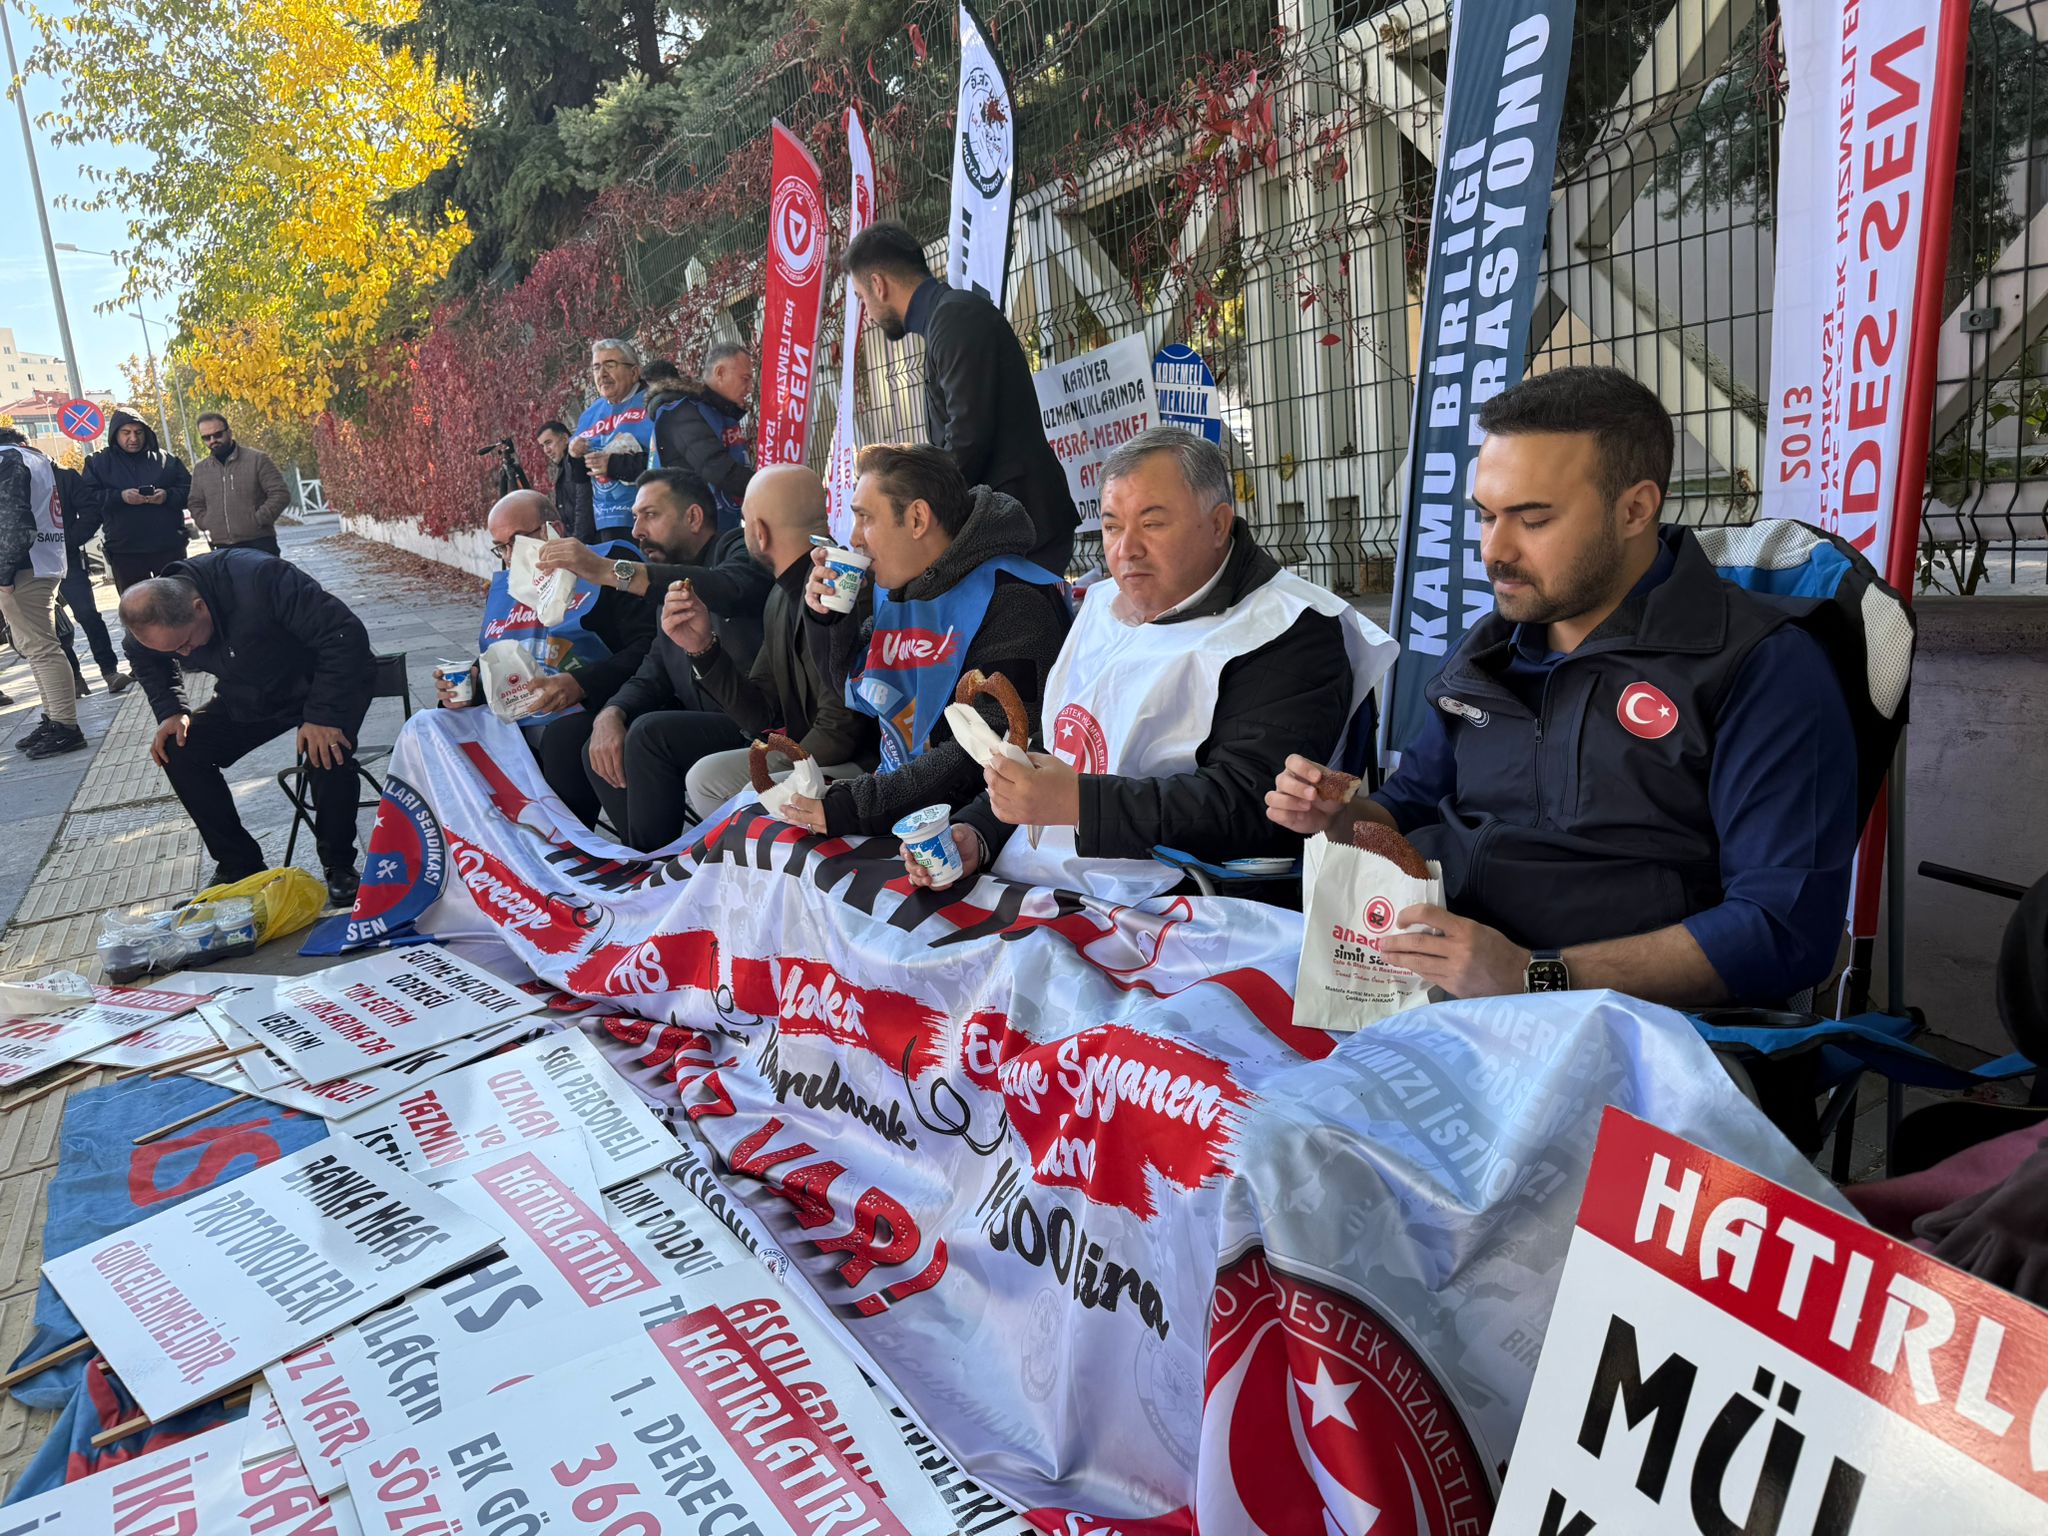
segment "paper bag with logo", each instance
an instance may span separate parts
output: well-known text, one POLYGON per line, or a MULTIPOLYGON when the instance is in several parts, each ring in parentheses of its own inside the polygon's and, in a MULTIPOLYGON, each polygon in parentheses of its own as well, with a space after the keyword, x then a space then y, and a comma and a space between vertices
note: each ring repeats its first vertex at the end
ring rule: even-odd
MULTIPOLYGON (((544 627, 551 628, 561 623, 566 615, 576 582, 574 573, 565 569, 542 573, 536 564, 545 540, 521 534, 514 537, 513 552, 508 570, 507 587, 512 596, 529 607, 544 627)), ((549 537, 559 536, 550 525, 542 531, 549 537)))
POLYGON ((1305 930, 1295 994, 1294 1021, 1299 1025, 1350 1032, 1428 1000, 1428 983, 1413 972, 1386 959, 1379 949, 1384 938, 1396 931, 1394 919, 1402 909, 1419 903, 1442 904, 1441 868, 1433 861, 1423 861, 1411 846, 1388 829, 1375 827, 1372 840, 1386 839, 1399 846, 1395 857, 1334 841, 1319 833, 1308 841, 1304 854, 1305 930), (1425 867, 1426 877, 1409 872, 1425 867))
POLYGON ((481 654, 479 669, 486 701, 493 714, 502 720, 515 721, 530 713, 534 706, 533 689, 543 675, 531 651, 518 641, 508 639, 495 642, 481 654))

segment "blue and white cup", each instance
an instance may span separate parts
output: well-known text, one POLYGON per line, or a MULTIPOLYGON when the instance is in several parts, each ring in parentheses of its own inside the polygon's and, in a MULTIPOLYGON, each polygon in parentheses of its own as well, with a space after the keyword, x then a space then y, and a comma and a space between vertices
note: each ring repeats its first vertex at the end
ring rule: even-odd
POLYGON ((436 679, 448 686, 452 703, 463 705, 473 704, 475 695, 475 659, 442 659, 435 664, 436 679))
POLYGON ((852 613, 864 577, 871 563, 868 554, 834 545, 825 545, 826 569, 834 584, 822 597, 825 607, 841 613, 852 613))
POLYGON ((947 887, 959 880, 966 873, 951 831, 951 810, 942 805, 924 808, 899 820, 893 830, 905 850, 930 876, 934 887, 947 887))

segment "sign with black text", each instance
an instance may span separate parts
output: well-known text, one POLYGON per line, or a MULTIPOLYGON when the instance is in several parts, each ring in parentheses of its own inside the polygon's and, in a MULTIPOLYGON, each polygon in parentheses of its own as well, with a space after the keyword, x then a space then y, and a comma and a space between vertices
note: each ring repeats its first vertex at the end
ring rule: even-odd
POLYGON ((192 1011, 202 999, 179 992, 94 985, 92 1002, 41 1015, 0 1018, 0 1088, 12 1087, 43 1072, 147 1031, 159 1028, 192 1011))
POLYGON ((1045 436, 1066 473, 1083 532, 1100 529, 1101 465, 1115 449, 1160 422, 1152 358, 1141 335, 1127 335, 1073 359, 1043 367, 1032 375, 1045 436))

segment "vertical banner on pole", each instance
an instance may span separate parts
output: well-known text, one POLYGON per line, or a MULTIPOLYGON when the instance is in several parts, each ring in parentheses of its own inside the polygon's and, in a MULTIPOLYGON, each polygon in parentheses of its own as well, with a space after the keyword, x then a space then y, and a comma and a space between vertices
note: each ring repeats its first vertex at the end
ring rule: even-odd
MULTIPOLYGON (((1912 594, 1928 451, 1968 31, 1968 0, 1867 0, 1857 8, 1806 0, 1781 11, 1789 82, 1782 139, 1769 421, 1761 514, 1807 521, 1850 541, 1909 601, 1912 594)), ((1859 850, 1850 933, 1864 939, 1875 934, 1885 839, 1881 800, 1859 850)))
MULTIPOLYGON (((858 346, 863 320, 863 304, 850 275, 844 279, 842 298, 841 378, 837 406, 837 419, 825 478, 831 536, 843 546, 851 533, 852 497, 856 479, 855 464, 860 446, 854 409, 858 346)), ((858 111, 850 108, 845 112, 852 183, 847 232, 848 245, 872 222, 874 207, 873 165, 869 145, 858 111)))
POLYGON ((1479 551, 1478 523, 1467 496, 1481 436, 1475 420, 1479 405, 1520 379, 1536 295, 1573 30, 1574 0, 1496 0, 1454 6, 1447 81, 1399 548, 1393 629, 1403 648, 1389 678, 1386 742, 1405 746, 1430 707, 1423 688, 1470 627, 1493 609, 1493 594, 1479 551))
POLYGON ((767 275, 761 343, 761 381, 757 460, 761 466, 803 461, 807 447, 815 366, 815 344, 821 313, 829 234, 817 164, 804 145, 777 120, 772 126, 773 137, 767 275))
POLYGON ((1006 77, 997 54, 969 6, 960 5, 961 64, 956 109, 956 128, 948 254, 948 283, 955 288, 975 288, 1003 308, 1010 240, 1015 141, 1014 120, 1006 77))

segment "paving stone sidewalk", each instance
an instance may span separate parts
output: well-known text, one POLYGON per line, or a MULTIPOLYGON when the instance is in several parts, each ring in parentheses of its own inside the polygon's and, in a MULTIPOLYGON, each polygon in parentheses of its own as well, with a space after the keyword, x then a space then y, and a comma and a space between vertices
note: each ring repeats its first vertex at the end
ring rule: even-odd
MULTIPOLYGON (((0 979, 27 978, 62 968, 100 979, 94 945, 101 913, 118 908, 163 906, 200 888, 213 866, 161 772, 146 756, 155 722, 139 687, 109 698, 81 644, 81 657, 95 692, 79 702, 90 750, 36 763, 22 758, 11 746, 39 717, 33 678, 13 651, 0 649, 0 686, 16 703, 0 711, 0 798, 8 828, 0 852, 0 979)), ((426 576, 408 559, 341 533, 330 515, 280 530, 282 551, 361 615, 378 652, 405 651, 414 702, 432 702, 434 660, 473 652, 483 588, 470 578, 441 570, 426 576)), ((33 1331, 32 1313, 42 1255, 43 1197, 55 1167, 63 1107, 74 1088, 0 1114, 0 1370, 19 1354, 33 1331)), ((291 812, 274 779, 293 759, 288 733, 228 771, 244 821, 274 861, 282 861, 291 812)), ((10 1483, 47 1434, 53 1416, 26 1410, 8 1394, 0 1394, 0 1491, 10 1483)), ((296 935, 223 969, 294 974, 322 963, 298 958, 296 935)), ((366 744, 389 744, 401 725, 402 709, 395 700, 374 703, 362 733, 366 744)), ((119 647, 114 593, 103 581, 94 589, 119 647)), ((301 832, 296 862, 319 874, 310 833, 301 832)), ((196 677, 195 704, 210 690, 210 678, 196 677)), ((75 1085, 81 1090, 105 1079, 97 1072, 75 1085)), ((373 814, 364 810, 359 828, 365 837, 373 814)))

